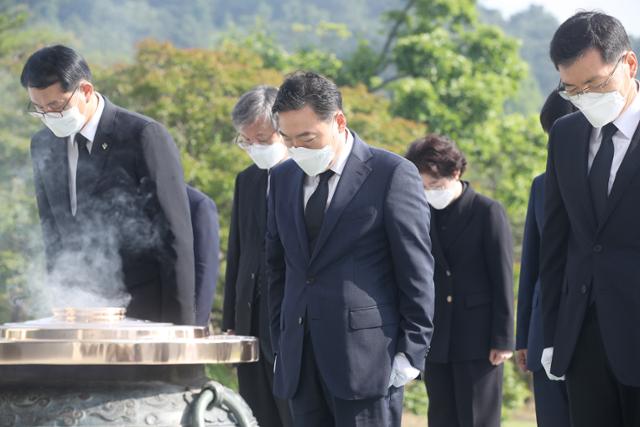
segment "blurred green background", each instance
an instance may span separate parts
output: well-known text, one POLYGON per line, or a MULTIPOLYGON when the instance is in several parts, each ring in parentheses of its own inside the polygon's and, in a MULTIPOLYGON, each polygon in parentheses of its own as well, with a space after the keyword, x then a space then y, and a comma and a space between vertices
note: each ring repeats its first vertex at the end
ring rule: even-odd
MULTIPOLYGON (((0 0, 0 233, 0 323, 19 316, 17 307, 29 300, 28 276, 42 255, 29 158, 29 138, 41 125, 26 114, 27 93, 19 86, 19 74, 27 56, 39 47, 62 42, 79 50, 91 64, 97 89, 117 104, 155 118, 166 125, 180 148, 187 181, 211 196, 218 205, 221 221, 222 255, 225 251, 235 174, 250 164, 249 158, 229 142, 235 137, 229 114, 238 96, 257 84, 279 85, 286 73, 299 69, 311 69, 329 76, 341 86, 349 126, 370 143, 402 154, 411 141, 427 132, 441 132, 455 138, 469 159, 468 178, 480 192, 499 200, 508 209, 518 259, 530 181, 544 170, 546 141, 536 115, 547 93, 557 84, 558 76, 547 56, 548 43, 559 22, 537 5, 505 19, 497 11, 486 9, 469 0, 249 0, 231 2, 219 0, 61 0, 35 1, 0 0)), ((511 426, 532 425, 530 377, 518 372, 511 360, 505 369, 504 414, 511 426)), ((423 425, 428 403, 422 383, 414 382, 406 392, 407 425, 423 425)), ((236 384, 232 367, 210 367, 210 374, 231 385, 236 384)), ((218 331, 222 288, 219 283, 212 327, 218 331)))

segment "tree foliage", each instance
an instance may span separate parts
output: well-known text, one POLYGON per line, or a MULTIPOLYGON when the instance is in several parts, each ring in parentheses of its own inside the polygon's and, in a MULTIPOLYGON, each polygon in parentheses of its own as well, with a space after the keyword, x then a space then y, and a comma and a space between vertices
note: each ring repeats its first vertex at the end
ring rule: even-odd
POLYGON ((38 46, 57 35, 45 28, 37 27, 25 27, 27 15, 22 8, 9 7, 5 8, 0 7, 0 91, 3 95, 0 104, 0 198, 3 202, 0 209, 0 322, 9 320, 15 311, 15 303, 23 297, 31 268, 41 251, 41 243, 37 232, 38 226, 29 153, 29 136, 39 128, 39 122, 26 114, 27 98, 19 82, 19 75, 26 57, 38 46))
POLYGON ((468 158, 470 167, 469 179, 484 193, 499 200, 506 206, 519 245, 530 180, 544 169, 546 140, 535 115, 527 116, 506 112, 505 104, 514 98, 522 85, 530 82, 526 63, 519 56, 519 42, 503 33, 499 27, 481 23, 473 0, 407 0, 403 8, 389 12, 385 17, 389 22, 386 42, 377 50, 363 42, 351 58, 346 60, 337 77, 344 82, 354 84, 359 79, 367 84, 370 91, 388 94, 392 113, 415 122, 424 123, 429 131, 447 135, 456 140, 468 158))
MULTIPOLYGON (((217 50, 179 49, 169 44, 148 40, 140 44, 134 63, 98 71, 96 81, 97 89, 120 105, 153 117, 168 127, 181 151, 187 181, 214 197, 220 212, 223 248, 226 241, 235 174, 250 164, 249 158, 230 142, 235 135, 230 119, 231 109, 241 94, 258 84, 278 85, 282 80, 283 74, 296 68, 291 66, 291 61, 277 60, 285 69, 267 68, 260 57, 242 45, 226 41, 217 50)), ((346 111, 350 126, 369 142, 402 153, 408 142, 424 133, 424 127, 417 123, 390 115, 390 101, 381 96, 369 93, 365 86, 343 87, 346 111)))
MULTIPOLYGON (((520 55, 530 66, 532 76, 537 85, 537 92, 545 96, 558 85, 558 74, 549 57, 549 44, 555 31, 560 24, 556 18, 539 5, 531 5, 530 7, 511 16, 508 20, 504 20, 499 14, 480 8, 480 13, 485 21, 499 26, 508 34, 521 40, 520 55)), ((540 104, 536 108, 540 107, 544 99, 538 99, 540 104)))
POLYGON ((276 38, 279 44, 291 50, 324 46, 334 51, 345 54, 355 47, 358 37, 377 40, 383 25, 377 18, 382 12, 400 4, 402 0, 352 0, 347 2, 335 0, 249 0, 237 1, 215 0, 128 0, 106 1, 66 0, 2 0, 10 4, 24 4, 31 12, 30 23, 44 23, 61 31, 71 30, 78 33, 81 45, 93 62, 111 63, 130 58, 135 54, 135 43, 141 39, 151 37, 172 42, 175 46, 183 48, 209 48, 230 32, 246 34, 258 28, 268 29, 276 38))

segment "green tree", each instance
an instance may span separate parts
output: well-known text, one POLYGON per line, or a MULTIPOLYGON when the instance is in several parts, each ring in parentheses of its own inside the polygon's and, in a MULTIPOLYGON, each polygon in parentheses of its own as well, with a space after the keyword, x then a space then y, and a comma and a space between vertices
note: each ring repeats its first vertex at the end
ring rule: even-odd
POLYGON ((339 76, 346 83, 354 83, 353 79, 363 79, 373 93, 381 91, 389 96, 392 113, 416 122, 424 123, 429 131, 448 135, 457 141, 467 156, 470 164, 469 178, 486 194, 496 198, 504 204, 510 216, 518 248, 531 179, 544 169, 545 149, 545 138, 534 116, 529 117, 505 112, 505 104, 514 98, 523 84, 531 84, 526 63, 520 58, 518 41, 505 35, 498 27, 481 23, 473 0, 406 0, 404 8, 388 13, 386 17, 390 24, 386 42, 378 52, 364 41, 351 58, 345 60, 339 76))
POLYGON ((183 48, 210 48, 231 31, 246 34, 258 27, 267 29, 277 42, 291 51, 322 47, 341 56, 347 56, 357 43, 358 38, 365 38, 377 44, 384 25, 377 18, 382 12, 401 4, 401 0, 354 0, 347 2, 335 0, 245 0, 238 2, 219 0, 128 0, 106 1, 66 0, 1 0, 8 5, 25 4, 30 12, 29 24, 43 23, 59 31, 70 31, 75 34, 92 63, 112 63, 122 60, 130 60, 135 53, 135 42, 148 37, 170 41, 173 45, 183 48), (335 24, 348 29, 349 34, 346 38, 344 31, 326 31, 335 24))
POLYGON ((0 322, 7 321, 15 312, 14 301, 24 298, 30 270, 41 253, 41 244, 32 183, 32 173, 29 154, 29 136, 40 127, 40 122, 27 115, 26 110, 28 99, 18 80, 23 63, 29 53, 46 40, 58 36, 45 28, 37 27, 29 28, 25 26, 27 15, 22 8, 0 8, 0 91, 3 95, 0 105, 0 200, 3 200, 0 217, 0 322))
POLYGON ((408 0, 404 9, 389 13, 387 17, 393 22, 383 49, 377 56, 377 66, 371 70, 370 87, 373 91, 384 89, 390 93, 394 110, 400 116, 426 123, 432 131, 444 133, 456 138, 472 135, 475 124, 484 124, 493 114, 501 112, 506 99, 515 94, 519 82, 526 74, 526 66, 518 56, 518 42, 505 36, 499 28, 479 23, 474 2, 470 0, 408 0))
MULTIPOLYGON (((538 95, 536 100, 538 104, 530 112, 538 111, 546 95, 558 85, 558 74, 549 57, 549 45, 552 37, 559 24, 558 20, 541 6, 532 4, 530 7, 511 16, 508 20, 504 20, 498 12, 489 10, 479 7, 479 11, 482 21, 500 26, 508 35, 521 39, 520 54, 530 67, 532 80, 536 82, 538 95)), ((521 96, 531 96, 533 91, 527 90, 527 95, 521 96)))
POLYGON ((235 175, 250 163, 250 159, 230 142, 235 135, 230 119, 233 106, 242 93, 259 84, 279 84, 281 77, 278 72, 264 67, 261 59, 245 48, 226 42, 218 50, 190 49, 179 49, 170 44, 148 40, 140 43, 133 64, 99 70, 96 74, 97 89, 118 104, 151 117, 166 125, 181 151, 186 180, 213 197, 219 209, 221 225, 221 241, 226 244, 235 175))

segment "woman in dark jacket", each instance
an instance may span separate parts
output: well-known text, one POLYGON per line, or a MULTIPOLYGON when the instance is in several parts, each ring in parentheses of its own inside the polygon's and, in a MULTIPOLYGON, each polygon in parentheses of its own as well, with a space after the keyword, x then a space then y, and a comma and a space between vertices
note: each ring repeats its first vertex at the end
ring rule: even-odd
POLYGON ((502 394, 503 362, 511 357, 514 345, 513 322, 513 245, 508 221, 504 210, 499 203, 475 192, 469 183, 460 179, 466 168, 466 159, 454 142, 445 137, 431 134, 412 143, 405 157, 416 165, 423 179, 426 197, 431 207, 431 228, 432 250, 436 264, 434 276, 436 299, 433 336, 425 370, 425 379, 429 402, 428 420, 430 427, 472 427, 500 425, 502 394))

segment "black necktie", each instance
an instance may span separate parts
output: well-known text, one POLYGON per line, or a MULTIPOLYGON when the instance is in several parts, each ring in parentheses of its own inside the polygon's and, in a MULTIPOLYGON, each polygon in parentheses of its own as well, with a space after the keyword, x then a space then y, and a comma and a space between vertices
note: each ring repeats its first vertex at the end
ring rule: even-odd
POLYGON ((78 160, 76 172, 76 196, 77 206, 80 206, 81 201, 89 190, 91 181, 92 181, 93 169, 91 161, 91 156, 88 150, 87 144, 88 140, 82 135, 79 133, 75 135, 75 140, 78 150, 78 160))
POLYGON ((319 183, 316 189, 309 199, 305 209, 305 221, 309 243, 309 248, 312 253, 323 221, 326 208, 329 191, 328 182, 331 177, 334 173, 332 170, 328 170, 320 174, 320 178, 319 183))
POLYGON ((608 187, 612 163, 614 155, 613 136, 618 129, 612 122, 603 127, 601 134, 602 138, 600 147, 593 161, 588 177, 592 200, 597 218, 600 222, 605 211, 608 197, 608 187))

